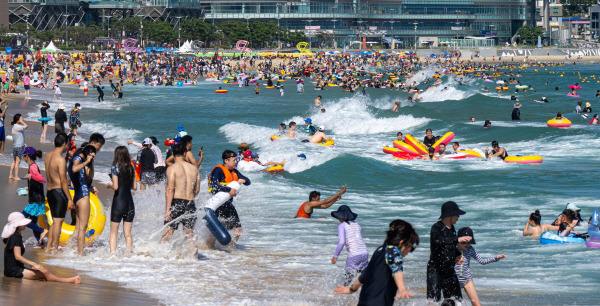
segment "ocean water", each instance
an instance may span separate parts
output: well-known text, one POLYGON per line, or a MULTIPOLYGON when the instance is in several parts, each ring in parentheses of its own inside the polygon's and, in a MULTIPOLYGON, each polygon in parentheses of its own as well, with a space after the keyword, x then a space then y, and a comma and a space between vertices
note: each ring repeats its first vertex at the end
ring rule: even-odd
MULTIPOLYGON (((452 77, 444 77, 444 83, 422 94, 422 102, 411 105, 405 103, 408 93, 368 88, 366 96, 344 92, 339 87, 314 92, 308 82, 305 94, 297 94, 292 80, 285 83, 285 95, 281 97, 278 90, 263 89, 256 96, 252 86, 240 89, 236 86, 201 81, 198 86, 166 87, 125 86, 122 101, 106 95, 106 102, 97 104, 94 90, 84 99, 80 90, 64 85, 64 102, 69 110, 76 101, 83 105, 81 139, 95 131, 102 132, 109 141, 98 155, 98 179, 105 179, 114 147, 152 135, 162 141, 175 135, 177 125, 182 124, 193 138, 194 152, 204 147, 205 159, 200 169, 203 183, 196 202, 199 207, 208 199, 206 175, 219 162, 223 149, 236 149, 240 142, 248 142, 263 162, 287 160, 285 172, 279 174, 245 173, 253 182, 234 200, 244 228, 237 250, 200 250, 210 260, 198 261, 185 256, 183 235, 179 231, 170 243, 161 245, 158 241, 163 232, 164 192, 163 187, 135 194, 136 214, 133 229, 135 256, 110 255, 108 249, 108 228, 88 250, 87 256, 80 258, 68 251, 61 257, 48 257, 47 263, 84 270, 90 276, 116 281, 126 287, 145 292, 167 304, 310 305, 349 305, 357 303, 358 295, 338 296, 332 291, 341 281, 346 251, 335 266, 329 263, 336 247, 338 221, 329 216, 341 204, 349 205, 356 214, 370 253, 383 242, 389 221, 400 218, 413 224, 421 238, 421 245, 405 259, 405 283, 416 298, 396 304, 424 305, 430 226, 438 220, 441 203, 454 200, 468 213, 459 219, 456 228, 469 226, 474 230, 478 251, 484 258, 504 253, 508 259, 484 266, 472 263, 474 279, 481 301, 486 304, 596 304, 600 261, 597 250, 580 245, 541 246, 537 239, 522 237, 521 232, 531 212, 540 208, 544 223, 551 223, 568 202, 583 208, 581 214, 586 221, 600 202, 597 198, 596 170, 600 164, 597 152, 600 127, 586 125, 589 120, 573 113, 577 101, 591 102, 593 110, 600 106, 595 94, 600 85, 595 75, 599 65, 566 66, 512 70, 522 73, 521 82, 533 86, 535 92, 517 93, 521 108, 521 122, 512 122, 510 93, 481 93, 481 87, 494 88, 494 84, 475 79, 462 86, 452 77), (462 146, 484 150, 495 139, 512 155, 542 155, 545 161, 538 165, 520 165, 480 159, 432 161, 398 161, 382 152, 382 147, 391 145, 398 130, 422 140, 427 128, 432 128, 436 136, 452 130, 462 146), (336 143, 334 147, 323 147, 286 139, 273 142, 269 139, 280 123, 294 121, 301 124, 306 117, 325 127, 336 143), (341 200, 329 209, 315 212, 313 220, 300 220, 292 218, 311 190, 319 190, 324 198, 338 191, 345 183, 349 189, 341 200), (545 122, 553 117, 560 111, 574 123, 571 129, 547 128, 545 122), (581 84, 580 98, 566 97, 568 84, 581 84), (325 114, 312 106, 316 95, 323 95, 325 114), (396 99, 402 102, 398 114, 389 111, 396 99), (214 94, 219 85, 228 89, 228 94, 214 94), (485 119, 492 121, 492 128, 482 128, 485 119), (551 103, 536 103, 544 95, 551 103), (296 157, 300 152, 308 157, 304 161, 296 157)), ((199 242, 209 235, 200 219, 194 231, 199 242)), ((435 69, 426 69, 413 78, 419 83, 434 73, 435 69)), ((32 90, 34 98, 51 99, 51 92, 32 90)), ((36 118, 38 112, 31 112, 25 117, 36 118)), ((133 155, 138 148, 128 146, 133 155)))

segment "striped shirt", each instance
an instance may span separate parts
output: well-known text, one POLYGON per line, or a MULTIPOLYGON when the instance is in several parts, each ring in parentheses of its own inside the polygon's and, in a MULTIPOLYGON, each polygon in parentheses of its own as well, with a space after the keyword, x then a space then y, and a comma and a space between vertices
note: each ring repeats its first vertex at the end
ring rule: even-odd
POLYGON ((361 227, 357 223, 353 221, 349 221, 349 224, 345 222, 340 223, 338 227, 338 244, 335 253, 334 257, 338 258, 344 246, 346 246, 348 253, 348 258, 363 254, 368 254, 368 251, 361 234, 361 227))
POLYGON ((480 264, 485 265, 490 263, 499 261, 498 257, 493 257, 485 259, 481 258, 475 249, 471 246, 463 252, 464 261, 462 265, 455 264, 455 271, 459 281, 461 287, 463 287, 468 281, 472 279, 472 274, 470 268, 470 259, 475 258, 480 264))

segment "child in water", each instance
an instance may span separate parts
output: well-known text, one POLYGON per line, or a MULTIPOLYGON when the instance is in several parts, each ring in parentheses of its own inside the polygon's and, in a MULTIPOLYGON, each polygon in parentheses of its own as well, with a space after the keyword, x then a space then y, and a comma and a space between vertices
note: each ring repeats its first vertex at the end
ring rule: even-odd
POLYGON ((481 258, 475 249, 471 245, 475 243, 473 232, 469 227, 465 227, 458 230, 457 237, 469 236, 474 238, 468 243, 459 243, 458 248, 462 254, 463 260, 462 264, 455 264, 455 271, 459 281, 461 288, 463 288, 467 294, 473 306, 479 306, 480 304, 474 284, 470 267, 470 259, 475 258, 479 263, 483 265, 498 261, 506 258, 504 254, 498 255, 498 256, 485 259, 481 258))
POLYGON ((78 284, 82 281, 79 275, 69 278, 60 278, 50 273, 47 269, 40 265, 23 257, 25 250, 22 234, 21 233, 31 221, 21 213, 17 212, 13 212, 8 217, 8 222, 4 227, 1 236, 5 245, 4 256, 4 273, 5 277, 10 277, 34 280, 43 280, 57 282, 78 284), (32 268, 25 268, 25 264, 29 265, 32 268))
POLYGON ((356 275, 366 268, 368 261, 368 252, 362 237, 360 225, 354 221, 357 217, 357 214, 353 213, 349 207, 345 205, 341 205, 337 211, 331 212, 332 217, 337 218, 341 224, 338 227, 338 244, 334 256, 331 260, 331 264, 336 264, 338 258, 345 245, 348 251, 348 256, 346 260, 344 282, 344 286, 349 286, 356 275))

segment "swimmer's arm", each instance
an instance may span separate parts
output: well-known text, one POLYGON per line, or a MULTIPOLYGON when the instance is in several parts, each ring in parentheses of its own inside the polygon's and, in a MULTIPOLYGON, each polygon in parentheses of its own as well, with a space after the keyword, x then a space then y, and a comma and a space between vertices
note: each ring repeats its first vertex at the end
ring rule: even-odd
POLYGON ((166 159, 165 162, 167 166, 168 167, 172 166, 174 163, 174 155, 170 155, 172 156, 168 156, 170 157, 166 159))
POLYGON ((27 259, 21 255, 21 247, 19 246, 14 246, 13 249, 15 260, 16 260, 24 264, 26 264, 32 267, 36 266, 37 264, 34 262, 27 259))
POLYGON ((247 186, 251 184, 251 183, 250 179, 246 177, 242 174, 236 169, 235 172, 236 170, 239 179, 243 179, 245 182, 244 181, 243 185, 247 186))
POLYGON ((72 171, 75 173, 81 171, 86 165, 90 163, 90 160, 87 160, 81 163, 79 159, 73 161, 72 171))
POLYGON ((133 145, 141 149, 143 148, 142 144, 137 142, 129 141, 127 141, 127 144, 133 145))
POLYGON ((345 233, 343 224, 340 224, 338 227, 338 244, 334 254, 334 258, 338 258, 345 244, 345 233))
POLYGON ((201 181, 200 173, 197 173, 196 179, 194 183, 194 196, 197 196, 200 190, 200 179, 201 181))
POLYGON ((133 174, 132 179, 133 181, 132 186, 132 190, 137 190, 137 181, 135 173, 135 168, 132 167, 132 172, 133 174))
POLYGON ((523 236, 531 236, 533 234, 533 230, 529 228, 530 224, 530 220, 528 219, 527 223, 524 229, 523 230, 523 236))
MULTIPOLYGON (((113 189, 114 191, 118 190, 118 176, 116 175, 111 175, 111 179, 112 183, 107 184, 106 187, 110 189, 113 189)), ((135 174, 134 176, 134 182, 135 180, 135 174)))
POLYGON ((175 180, 176 178, 175 172, 172 168, 168 168, 170 169, 167 169, 167 185, 165 195, 166 202, 165 213, 165 220, 170 221, 170 209, 172 201, 174 197, 175 180), (169 220, 166 219, 168 218, 169 220))

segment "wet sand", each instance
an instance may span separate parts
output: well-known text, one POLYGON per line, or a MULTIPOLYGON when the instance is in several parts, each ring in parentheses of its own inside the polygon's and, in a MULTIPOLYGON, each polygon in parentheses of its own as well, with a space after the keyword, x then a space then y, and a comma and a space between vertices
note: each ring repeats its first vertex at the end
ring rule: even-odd
MULTIPOLYGON (((82 275, 82 283, 77 285, 25 280, 5 277, 1 277, 0 290, 0 300, 5 305, 73 304, 78 305, 89 304, 138 305, 160 305, 159 301, 139 292, 121 287, 119 283, 92 278, 79 271, 65 268, 45 265, 44 261, 49 255, 44 254, 42 249, 27 247, 24 257, 42 264, 52 273, 60 277, 69 277, 78 274, 82 275)), ((3 200, 0 209, 0 226, 4 226, 9 213, 16 211, 22 211, 26 204, 26 197, 19 197, 15 191, 19 188, 27 186, 27 180, 13 181, 8 179, 9 166, 0 165, 0 189, 3 200)), ((40 143, 41 126, 39 122, 25 121, 29 126, 25 133, 27 145, 43 151, 44 155, 54 148, 52 142, 55 135, 53 126, 49 126, 46 143, 40 143)), ((9 110, 4 122, 7 128, 6 134, 10 136, 10 123, 12 119, 12 115, 18 112, 25 114, 33 108, 39 108, 40 101, 33 99, 29 100, 26 107, 22 107, 23 95, 13 95, 9 97, 9 110)), ((99 183, 96 184, 100 193, 99 198, 105 203, 113 194, 99 183)), ((10 158, 12 151, 12 140, 6 140, 5 147, 5 155, 10 158)), ((23 179, 27 172, 26 163, 22 161, 19 176, 23 179)), ((0 274, 3 275, 4 265, 4 257, 0 255, 0 274)), ((33 236, 31 230, 27 229, 24 233, 25 240, 33 236)), ((43 169, 43 159, 36 162, 43 169)), ((58 103, 53 103, 55 110, 58 103)))

